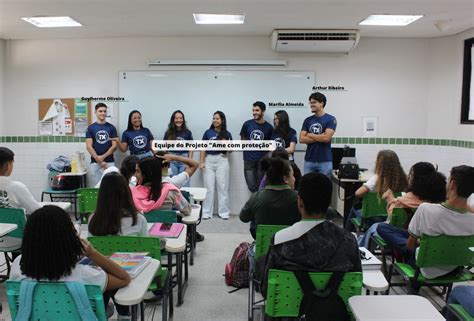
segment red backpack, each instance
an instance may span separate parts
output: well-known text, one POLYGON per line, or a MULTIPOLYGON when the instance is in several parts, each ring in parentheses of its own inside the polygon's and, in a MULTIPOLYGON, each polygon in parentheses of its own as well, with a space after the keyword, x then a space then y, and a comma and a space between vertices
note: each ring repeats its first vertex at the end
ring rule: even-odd
POLYGON ((226 285, 235 287, 239 289, 241 288, 245 288, 249 286, 249 268, 248 251, 251 245, 250 243, 246 242, 242 242, 234 251, 232 258, 230 263, 226 263, 225 270, 225 281, 226 285))

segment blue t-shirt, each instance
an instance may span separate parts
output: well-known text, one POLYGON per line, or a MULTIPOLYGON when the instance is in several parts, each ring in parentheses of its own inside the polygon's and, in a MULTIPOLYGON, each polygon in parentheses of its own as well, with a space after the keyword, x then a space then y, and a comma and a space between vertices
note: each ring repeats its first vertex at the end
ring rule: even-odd
MULTIPOLYGON (((176 131, 176 138, 173 140, 193 140, 192 132, 189 130, 187 129, 183 131, 176 131)), ((169 152, 175 154, 185 156, 183 155, 188 155, 188 152, 186 151, 177 151, 169 150, 169 152)), ((167 137, 167 133, 165 133, 163 140, 171 140, 171 138, 167 137)))
MULTIPOLYGON (((219 132, 214 129, 207 129, 203 135, 202 140, 217 140, 217 138, 219 134, 219 132)), ((226 151, 206 151, 206 154, 213 155, 215 155, 223 153, 224 154, 228 152, 226 151)), ((227 132, 227 140, 232 140, 232 136, 230 132, 228 130, 227 132)))
MULTIPOLYGON (((315 134, 323 134, 327 128, 331 129, 335 131, 336 130, 337 122, 335 117, 329 114, 325 114, 319 118, 315 115, 306 118, 304 122, 302 127, 302 131, 315 134)), ((315 143, 308 144, 305 156, 305 161, 316 162, 325 162, 332 161, 331 142, 327 143, 317 142, 313 142, 315 143)))
POLYGON ((138 130, 127 130, 123 132, 121 141, 128 144, 129 149, 131 155, 137 155, 145 153, 150 151, 150 143, 154 138, 152 134, 148 128, 142 128, 138 130))
MULTIPOLYGON (((255 141, 266 140, 270 140, 273 132, 273 127, 266 121, 262 124, 258 124, 254 119, 250 119, 244 123, 240 132, 240 136, 247 140, 255 141)), ((258 161, 267 154, 267 151, 244 151, 243 154, 244 160, 254 161, 258 161)))
MULTIPOLYGON (((275 140, 275 141, 277 145, 277 149, 284 149, 289 147, 291 142, 297 143, 297 135, 296 131, 292 128, 290 126, 288 136, 286 140, 283 138, 281 133, 274 130, 272 136, 271 135, 271 140, 275 140)), ((293 154, 290 155, 290 160, 293 160, 293 154)))
MULTIPOLYGON (((96 122, 88 126, 86 133, 86 138, 91 138, 93 142, 92 146, 98 156, 105 154, 109 150, 112 145, 110 138, 114 138, 117 137, 117 131, 115 127, 111 124, 107 122, 103 124, 99 124, 96 122)), ((114 162, 113 154, 105 158, 104 162, 114 162)), ((91 158, 91 163, 96 163, 95 159, 91 158)))

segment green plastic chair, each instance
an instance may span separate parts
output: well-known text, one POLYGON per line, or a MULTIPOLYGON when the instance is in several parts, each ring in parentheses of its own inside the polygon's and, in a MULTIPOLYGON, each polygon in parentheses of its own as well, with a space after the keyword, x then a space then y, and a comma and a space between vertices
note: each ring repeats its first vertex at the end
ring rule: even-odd
MULTIPOLYGON (((82 321, 81 316, 67 287, 63 282, 39 282, 36 287, 33 296, 31 314, 29 320, 57 320, 82 321)), ((100 286, 94 285, 85 285, 86 291, 92 308, 98 320, 103 321, 107 320, 103 299, 103 295, 100 286)), ((21 281, 7 281, 6 284, 8 302, 12 320, 15 320, 18 312, 19 305, 20 285, 21 281)))
MULTIPOLYGON (((149 252, 148 256, 161 261, 161 248, 160 239, 155 237, 131 236, 94 236, 87 239, 93 246, 97 250, 104 255, 109 256, 116 252, 149 252)), ((161 267, 157 272, 156 277, 157 282, 150 285, 149 290, 152 291, 162 290, 163 294, 162 303, 162 320, 166 321, 168 317, 167 311, 168 299, 169 301, 169 317, 172 318, 173 312, 173 297, 170 284, 170 274, 166 268, 161 267)))
MULTIPOLYGON (((352 222, 358 234, 365 231, 365 221, 370 218, 377 217, 387 217, 387 211, 386 209, 387 205, 386 201, 380 198, 377 193, 373 192, 369 192, 364 195, 362 203, 362 215, 361 219, 357 218, 358 217, 352 218, 352 222)), ((395 193, 396 198, 401 193, 395 193)))
MULTIPOLYGON (((289 226, 287 225, 269 225, 259 224, 256 229, 255 252, 254 257, 255 261, 262 256, 267 254, 271 245, 272 239, 275 233, 289 226)), ((249 284, 248 307, 248 317, 249 321, 253 321, 254 310, 258 308, 259 304, 263 302, 263 300, 255 301, 255 293, 256 291, 255 286, 260 284, 259 280, 255 279, 254 271, 250 271, 249 278, 249 284)))
MULTIPOLYGON (((303 293, 293 272, 273 269, 270 269, 268 277, 268 283, 265 310, 265 314, 271 317, 298 317, 300 304, 303 297, 303 293)), ((356 295, 360 295, 363 285, 361 272, 346 272, 339 288, 338 293, 345 303, 348 311, 352 315, 348 302, 349 298, 356 295)), ((310 276, 316 288, 322 290, 326 287, 332 273, 330 272, 310 272, 310 276)))
MULTIPOLYGON (((391 255, 392 261, 394 263, 394 253, 392 248, 387 244, 383 238, 378 235, 374 235, 371 239, 381 251, 382 261, 382 270, 386 278, 388 274, 387 263, 387 254, 391 255)), ((398 208, 394 208, 391 215, 389 224, 399 228, 404 228, 407 219, 407 215, 406 210, 412 210, 410 209, 398 208)))
POLYGON ((474 316, 471 316, 461 305, 457 304, 449 304, 448 308, 459 320, 464 321, 474 321, 474 316))
MULTIPOLYGON (((443 286, 447 287, 446 299, 449 295, 454 282, 465 282, 472 279, 473 275, 469 270, 474 264, 474 252, 468 248, 474 247, 474 235, 466 236, 451 236, 445 235, 431 236, 423 234, 420 240, 420 245, 416 261, 416 268, 404 263, 396 262, 392 265, 397 272, 401 275, 408 286, 409 293, 415 293, 418 291, 414 289, 414 285, 425 286, 443 286), (444 266, 449 266, 468 267, 456 275, 441 276, 435 279, 427 279, 420 273, 420 268, 429 267, 441 267, 444 266)), ((389 286, 391 285, 392 269, 390 269, 388 278, 389 286)))
POLYGON ((81 188, 77 190, 77 199, 79 211, 80 215, 81 223, 87 224, 88 218, 90 214, 96 210, 97 202, 98 195, 99 189, 95 188, 81 188))
POLYGON ((176 211, 168 210, 155 210, 145 213, 145 219, 146 217, 148 223, 176 223, 177 221, 177 215, 176 211))
POLYGON ((4 253, 5 260, 7 268, 7 275, 0 275, 0 279, 8 279, 11 267, 12 259, 8 254, 10 252, 17 252, 21 250, 21 241, 26 223, 26 217, 24 209, 12 208, 0 208, 0 223, 8 223, 17 225, 17 229, 11 232, 0 238, 2 241, 6 237, 14 238, 19 240, 18 242, 14 242, 16 246, 10 246, 1 241, 0 246, 0 252, 4 253))

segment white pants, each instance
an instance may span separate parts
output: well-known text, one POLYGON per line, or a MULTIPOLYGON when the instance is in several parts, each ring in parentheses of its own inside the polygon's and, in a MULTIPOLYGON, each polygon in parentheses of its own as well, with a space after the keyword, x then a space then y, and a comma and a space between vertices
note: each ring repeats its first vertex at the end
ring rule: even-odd
MULTIPOLYGON (((96 186, 101 179, 104 171, 97 163, 91 163, 90 166, 90 174, 89 178, 88 185, 93 187, 96 186)), ((108 162, 107 164, 107 168, 112 166, 116 166, 114 162, 108 162)))
POLYGON ((205 167, 203 172, 204 184, 207 189, 207 193, 206 198, 203 203, 203 217, 212 217, 214 210, 214 197, 215 187, 217 187, 218 205, 218 213, 221 218, 228 218, 230 214, 228 193, 229 189, 229 164, 227 155, 219 154, 217 155, 206 155, 205 162, 205 167))

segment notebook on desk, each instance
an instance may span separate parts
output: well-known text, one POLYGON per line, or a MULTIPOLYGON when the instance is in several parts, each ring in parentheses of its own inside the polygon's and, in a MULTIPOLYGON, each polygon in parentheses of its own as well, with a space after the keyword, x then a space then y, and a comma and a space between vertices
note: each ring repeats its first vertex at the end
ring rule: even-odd
POLYGON ((173 238, 178 238, 180 235, 184 227, 184 224, 178 223, 174 223, 168 228, 165 224, 161 223, 154 223, 152 227, 150 228, 149 232, 150 236, 158 237, 173 238))
POLYGON ((382 262, 370 252, 370 251, 363 247, 359 247, 359 250, 365 258, 361 257, 362 270, 380 270, 382 265, 382 262))

